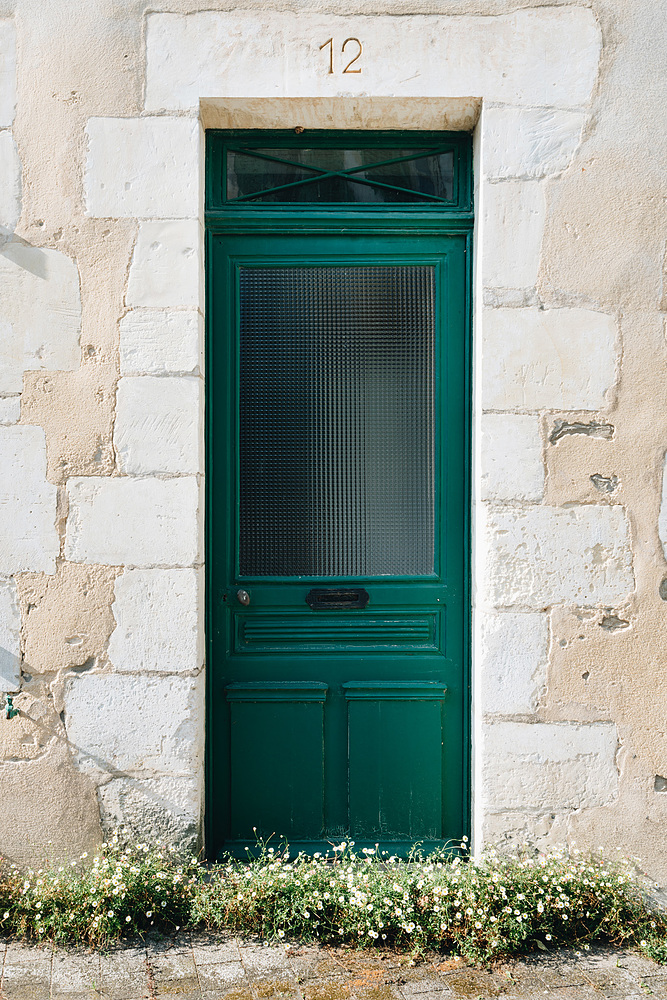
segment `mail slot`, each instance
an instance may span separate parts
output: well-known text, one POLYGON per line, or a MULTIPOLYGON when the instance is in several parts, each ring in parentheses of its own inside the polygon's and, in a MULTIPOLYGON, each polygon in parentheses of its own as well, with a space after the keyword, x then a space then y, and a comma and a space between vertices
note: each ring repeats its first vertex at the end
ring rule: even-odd
POLYGON ((332 610, 358 608, 365 608, 370 598, 368 592, 362 588, 331 589, 327 588, 312 588, 306 596, 306 603, 314 610, 332 610))

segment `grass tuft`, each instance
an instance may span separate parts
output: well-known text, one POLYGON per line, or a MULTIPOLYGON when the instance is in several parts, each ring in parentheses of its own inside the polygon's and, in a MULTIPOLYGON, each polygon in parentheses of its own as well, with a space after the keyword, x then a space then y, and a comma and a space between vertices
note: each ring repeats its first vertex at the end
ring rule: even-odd
POLYGON ((256 935, 268 940, 291 940, 345 943, 367 948, 392 947, 418 954, 433 949, 458 954, 472 962, 485 962, 496 957, 573 945, 586 950, 593 941, 636 947, 653 960, 667 964, 667 918, 647 901, 646 881, 636 874, 635 862, 561 852, 520 857, 489 853, 477 860, 442 852, 425 856, 417 848, 407 862, 369 848, 357 853, 353 844, 340 844, 326 856, 290 858, 287 847, 276 850, 265 844, 246 863, 232 860, 205 869, 196 859, 181 860, 169 850, 141 845, 123 847, 115 837, 93 860, 84 855, 72 865, 24 871, 8 864, 0 868, 0 932, 29 939, 101 946, 155 929, 167 933, 184 926, 256 935))

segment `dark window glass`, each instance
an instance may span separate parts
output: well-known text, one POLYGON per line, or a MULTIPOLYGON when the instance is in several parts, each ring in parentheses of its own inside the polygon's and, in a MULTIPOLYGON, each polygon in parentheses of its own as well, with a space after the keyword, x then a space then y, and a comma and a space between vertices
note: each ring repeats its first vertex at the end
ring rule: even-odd
POLYGON ((411 203, 422 201, 452 201, 454 196, 454 151, 383 149, 264 149, 242 150, 228 149, 227 154, 227 201, 247 200, 264 202, 411 203))

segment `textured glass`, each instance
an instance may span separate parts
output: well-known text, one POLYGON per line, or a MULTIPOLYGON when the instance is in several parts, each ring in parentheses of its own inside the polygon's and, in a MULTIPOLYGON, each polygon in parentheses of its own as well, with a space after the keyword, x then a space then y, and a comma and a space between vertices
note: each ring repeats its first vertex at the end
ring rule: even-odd
POLYGON ((316 576, 426 575, 434 570, 433 434, 434 270, 432 266, 241 267, 240 280, 240 570, 245 575, 316 576))
POLYGON ((426 150, 370 149, 265 149, 237 151, 230 149, 227 153, 227 200, 247 199, 264 202, 407 203, 428 201, 432 199, 450 201, 453 197, 454 152, 450 150, 428 154, 426 150))

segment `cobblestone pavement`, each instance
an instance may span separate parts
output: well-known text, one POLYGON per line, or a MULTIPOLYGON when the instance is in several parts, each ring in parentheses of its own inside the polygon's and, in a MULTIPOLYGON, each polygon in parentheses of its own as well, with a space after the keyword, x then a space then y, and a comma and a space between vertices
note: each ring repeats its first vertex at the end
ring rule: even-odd
POLYGON ((369 954, 338 948, 302 946, 282 947, 230 938, 181 935, 174 940, 151 941, 146 945, 119 948, 103 953, 29 946, 13 942, 0 942, 0 996, 5 1000, 186 1000, 410 1000, 445 1000, 499 997, 510 1000, 547 997, 553 1000, 592 1000, 596 998, 639 1000, 646 997, 667 1000, 667 970, 627 951, 600 948, 581 954, 567 950, 494 965, 491 969, 477 969, 439 955, 413 966, 406 956, 369 954))

